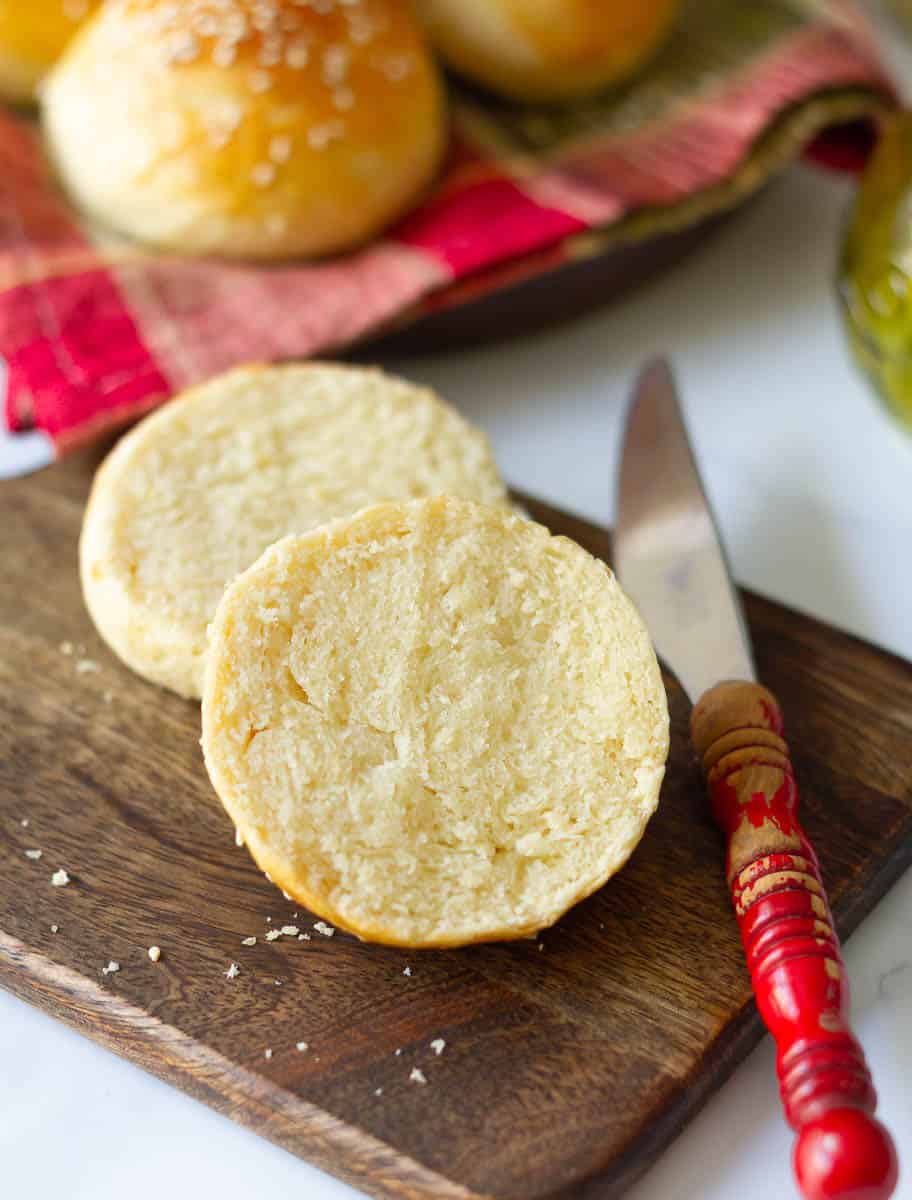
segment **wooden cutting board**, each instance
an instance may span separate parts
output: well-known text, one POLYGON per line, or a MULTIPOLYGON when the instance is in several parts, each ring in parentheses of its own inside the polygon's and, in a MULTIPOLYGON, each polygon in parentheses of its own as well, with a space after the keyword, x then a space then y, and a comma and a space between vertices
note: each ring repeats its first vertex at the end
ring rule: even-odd
MULTIPOLYGON (((76 539, 96 451, 0 489, 2 508, 0 598, 0 980, 12 991, 301 1156, 378 1196, 456 1198, 616 1197, 636 1179, 761 1036, 723 879, 721 842, 708 814, 686 739, 688 703, 672 678, 667 679, 673 723, 672 751, 661 807, 627 869, 537 941, 442 952, 409 953, 363 945, 345 935, 321 936, 308 913, 283 900, 240 847, 207 782, 198 746, 199 708, 135 679, 100 643, 81 604, 76 568, 76 539), (312 936, 265 941, 265 932, 288 923, 312 936), (70 885, 54 888, 50 876, 62 866, 70 885), (157 965, 145 953, 154 943, 163 950, 157 965), (439 1057, 429 1044, 439 1037, 447 1043, 439 1057), (416 1066, 428 1083, 409 1081, 416 1066)), ((849 933, 911 860, 912 832, 909 750, 912 739, 912 666, 765 599, 746 597, 761 676, 783 701, 803 795, 805 824, 818 849, 840 932, 849 933)), ((535 515, 603 556, 610 550, 606 532, 529 501, 535 515)))

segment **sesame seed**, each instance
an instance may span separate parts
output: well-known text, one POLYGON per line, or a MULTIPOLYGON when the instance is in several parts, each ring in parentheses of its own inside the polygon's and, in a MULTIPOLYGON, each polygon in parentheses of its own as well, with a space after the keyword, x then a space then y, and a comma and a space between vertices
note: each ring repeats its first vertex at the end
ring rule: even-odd
POLYGON ((355 99, 354 94, 350 87, 343 86, 335 89, 332 98, 334 107, 338 110, 343 111, 349 111, 354 107, 355 99))
POLYGON ((310 54, 309 47, 302 41, 295 41, 286 48, 285 55, 285 62, 288 67, 294 70, 300 70, 307 66, 310 58, 310 54))
POLYGON ((331 926, 322 921, 319 921, 314 924, 313 928, 324 936, 329 938, 333 936, 336 930, 331 926))
POLYGON ((272 942, 278 939, 281 935, 281 930, 277 929, 270 929, 266 934, 266 941, 272 942))
POLYGON ((374 1090, 374 1095, 380 1097, 383 1093, 383 1087, 379 1087, 374 1090))
POLYGON ((275 163, 282 163, 287 162, 291 155, 292 147, 292 141, 290 137, 286 135, 279 135, 272 138, 269 145, 269 157, 275 163))
POLYGON ((253 169, 251 173, 251 179, 255 186, 261 188, 267 188, 273 183, 276 175, 275 166, 271 163, 259 163, 253 169))
POLYGON ((286 232, 288 223, 285 215, 281 213, 269 213, 265 220, 265 228, 267 233, 272 237, 279 238, 286 232))
POLYGON ((28 827, 29 823, 29 819, 27 818, 22 818, 20 822, 20 824, 23 828, 28 827))
POLYGON ((162 953, 160 947, 153 945, 148 948, 147 954, 150 960, 154 963, 159 962, 162 953))
POLYGON ((397 1056, 397 1057, 402 1055, 402 1048, 397 1048, 394 1052, 395 1056, 397 1056))
POLYGON ((264 93, 272 87, 272 77, 267 71, 261 70, 257 70, 252 72, 249 78, 249 85, 251 90, 256 94, 264 93))
POLYGON ((215 44, 212 53, 212 60, 215 65, 223 68, 232 65, 236 57, 236 45, 232 42, 221 40, 215 44))
POLYGON ((62 641, 59 647, 61 653, 66 656, 71 656, 74 651, 74 644, 70 641, 62 641))
POLYGON ((297 926, 288 924, 281 927, 280 934, 290 937, 297 937, 299 933, 299 930, 297 926))

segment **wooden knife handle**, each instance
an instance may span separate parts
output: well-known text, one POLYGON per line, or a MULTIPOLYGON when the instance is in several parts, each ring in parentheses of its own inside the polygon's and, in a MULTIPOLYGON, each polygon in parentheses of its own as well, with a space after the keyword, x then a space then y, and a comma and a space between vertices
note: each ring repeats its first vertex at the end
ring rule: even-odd
POLYGON ((777 1045, 777 1071, 786 1118, 798 1134, 793 1158, 799 1186, 807 1200, 886 1200, 895 1188, 898 1172, 895 1150, 888 1131, 873 1117, 877 1098, 861 1046, 848 1028, 848 981, 816 857, 797 817, 798 795, 777 701, 769 691, 753 683, 720 683, 701 697, 691 717, 692 739, 706 776, 713 813, 727 839, 727 873, 758 1008, 777 1045))

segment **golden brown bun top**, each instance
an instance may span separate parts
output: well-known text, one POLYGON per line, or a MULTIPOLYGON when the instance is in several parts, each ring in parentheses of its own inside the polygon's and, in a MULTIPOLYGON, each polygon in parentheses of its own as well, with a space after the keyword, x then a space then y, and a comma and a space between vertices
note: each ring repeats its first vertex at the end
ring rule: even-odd
POLYGON ((401 0, 119 0, 110 0, 114 14, 121 18, 125 43, 136 47, 137 39, 176 72, 189 65, 249 69, 248 88, 255 98, 273 92, 287 98, 317 80, 324 86, 327 117, 347 111, 354 92, 365 107, 385 96, 389 81, 405 78, 414 65, 411 56, 425 48, 409 4, 401 0))

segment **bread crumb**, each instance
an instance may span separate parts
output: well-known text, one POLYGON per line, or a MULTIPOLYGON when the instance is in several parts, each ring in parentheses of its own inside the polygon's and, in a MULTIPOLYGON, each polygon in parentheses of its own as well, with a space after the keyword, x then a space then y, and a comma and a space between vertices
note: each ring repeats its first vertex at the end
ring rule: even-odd
POLYGON ((72 656, 75 647, 71 641, 62 641, 59 647, 61 653, 66 656, 72 656))
POLYGON ((250 936, 242 939, 241 944, 245 946, 252 946, 256 944, 257 940, 256 936, 250 936))
POLYGON ((282 894, 285 899, 290 901, 293 897, 283 889, 282 890, 282 894))
POLYGON ((537 947, 538 951, 543 951, 545 947, 543 943, 538 943, 537 947))
POLYGON ((282 982, 278 979, 274 979, 273 983, 274 982, 275 986, 282 986, 282 982))
POLYGON ((106 976, 110 974, 118 972, 120 969, 120 964, 114 960, 110 960, 106 967, 102 968, 102 974, 106 976))
POLYGON ((28 827, 29 823, 29 819, 27 818, 22 818, 20 822, 21 826, 24 827, 28 827))
POLYGON ((110 690, 105 690, 102 695, 102 698, 105 704, 111 704, 113 701, 113 692, 110 690))
POLYGON ((409 1080, 420 1084, 426 1084, 427 1080, 423 1072, 418 1068, 412 1068, 409 1076, 409 1080))
POLYGON ((281 930, 277 929, 272 929, 266 932, 266 940, 270 942, 277 940, 281 935, 281 930))
POLYGON ((445 1040, 442 1038, 435 1038, 430 1043, 430 1048, 434 1051, 435 1055, 440 1056, 445 1048, 446 1044, 445 1040))
POLYGON ((66 886, 71 882, 70 877, 65 869, 61 868, 54 872, 51 878, 51 884, 55 887, 61 887, 66 886))
POLYGON ((229 980, 236 978, 240 972, 240 969, 237 963, 231 962, 228 969, 224 973, 225 977, 229 980))
POLYGON ((29 849, 25 851, 26 857, 34 861, 37 861, 41 859, 43 852, 41 849, 29 849))
POLYGON ((50 929, 52 933, 56 934, 59 930, 59 925, 55 924, 51 924, 50 929))
POLYGON ((242 834, 240 830, 236 828, 235 833, 235 845, 239 847, 244 847, 244 839, 242 834))
POLYGON ((264 1058, 268 1060, 272 1059, 273 1053, 272 1048, 268 1048, 264 1050, 264 1058))
POLYGON ((152 945, 148 949, 147 953, 149 958, 153 963, 157 963, 161 957, 161 951, 160 947, 156 945, 152 945))
POLYGON ((374 1090, 374 1095, 380 1097, 383 1093, 383 1087, 379 1087, 374 1090))
POLYGON ((331 926, 322 921, 319 921, 314 924, 313 928, 324 936, 327 937, 332 937, 336 930, 331 926))
POLYGON ((83 658, 78 661, 75 668, 77 674, 82 675, 90 673, 98 673, 101 669, 98 663, 93 660, 87 658, 83 658))
POLYGON ((395 1056, 401 1056, 402 1052, 402 1048, 397 1048, 394 1052, 395 1056))
POLYGON ((268 916, 265 918, 267 923, 271 922, 272 921, 272 917, 270 916, 268 916))
POLYGON ((297 926, 289 924, 281 927, 280 934, 290 937, 297 937, 299 933, 299 929, 297 926))
POLYGON ((298 940, 309 941, 311 940, 311 934, 304 932, 306 933, 299 933, 298 940))
POLYGON ((410 966, 406 966, 403 971, 402 974, 407 977, 412 977, 412 971, 410 966))
POLYGON ((296 1049, 301 1052, 307 1051, 310 1045, 305 1041, 298 1041, 296 1044, 296 1049))

